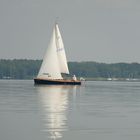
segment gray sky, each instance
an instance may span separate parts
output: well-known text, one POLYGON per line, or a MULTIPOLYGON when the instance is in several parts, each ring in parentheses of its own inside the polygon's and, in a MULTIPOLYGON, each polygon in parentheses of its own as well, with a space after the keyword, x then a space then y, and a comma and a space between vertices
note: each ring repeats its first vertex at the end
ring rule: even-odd
POLYGON ((109 63, 114 62, 140 62, 140 1, 138 0, 0 0, 0 58, 6 58, 14 59, 12 58, 42 59, 44 55, 47 46, 52 33, 52 30, 56 17, 59 17, 58 23, 63 37, 64 42, 67 55, 68 61, 90 61, 105 62, 109 63))

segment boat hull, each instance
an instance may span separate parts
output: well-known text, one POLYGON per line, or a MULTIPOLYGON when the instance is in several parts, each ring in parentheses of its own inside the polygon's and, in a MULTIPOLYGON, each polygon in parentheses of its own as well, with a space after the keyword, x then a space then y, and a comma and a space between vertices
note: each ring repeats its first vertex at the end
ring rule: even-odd
POLYGON ((77 81, 71 80, 58 80, 44 79, 36 79, 38 78, 34 79, 34 83, 36 84, 40 84, 53 85, 81 85, 81 81, 75 80, 77 81))

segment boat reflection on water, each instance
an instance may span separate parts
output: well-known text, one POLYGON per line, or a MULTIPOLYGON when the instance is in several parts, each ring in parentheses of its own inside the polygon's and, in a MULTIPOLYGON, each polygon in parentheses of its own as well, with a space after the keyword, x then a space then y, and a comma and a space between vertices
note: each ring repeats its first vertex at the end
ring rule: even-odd
POLYGON ((45 128, 43 130, 50 136, 46 136, 48 137, 55 140, 63 137, 63 132, 68 130, 67 120, 68 118, 68 105, 69 99, 68 99, 70 94, 74 95, 75 96, 77 88, 77 86, 37 86, 37 88, 39 95, 39 99, 40 99, 43 117, 42 117, 44 125, 45 128))

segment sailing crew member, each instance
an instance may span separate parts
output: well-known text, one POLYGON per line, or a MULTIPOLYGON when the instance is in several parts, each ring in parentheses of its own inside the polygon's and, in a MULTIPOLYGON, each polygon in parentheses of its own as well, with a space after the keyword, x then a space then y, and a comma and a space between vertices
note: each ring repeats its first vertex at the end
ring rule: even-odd
POLYGON ((75 75, 73 75, 73 80, 76 81, 77 79, 75 75))

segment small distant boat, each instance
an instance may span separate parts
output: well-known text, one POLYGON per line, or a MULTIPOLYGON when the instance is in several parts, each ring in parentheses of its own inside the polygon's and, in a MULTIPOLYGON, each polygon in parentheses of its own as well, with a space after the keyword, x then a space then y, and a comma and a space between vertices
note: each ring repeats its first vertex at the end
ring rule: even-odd
POLYGON ((74 75, 72 79, 65 79, 62 77, 62 73, 69 74, 69 70, 68 68, 66 56, 63 42, 62 37, 60 33, 60 31, 57 23, 56 23, 53 29, 53 31, 51 39, 48 47, 44 58, 38 74, 37 76, 38 77, 34 79, 35 84, 39 84, 56 85, 81 85, 81 81, 79 79, 78 81, 75 75, 74 75))

